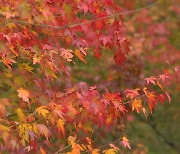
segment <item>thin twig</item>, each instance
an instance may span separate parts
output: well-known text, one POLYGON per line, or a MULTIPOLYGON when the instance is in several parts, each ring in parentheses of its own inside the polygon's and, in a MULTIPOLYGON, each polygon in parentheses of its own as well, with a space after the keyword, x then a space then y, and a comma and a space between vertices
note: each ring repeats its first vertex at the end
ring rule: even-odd
POLYGON ((158 2, 153 2, 155 3, 152 3, 142 8, 136 9, 137 10, 132 10, 120 13, 117 13, 105 16, 106 17, 102 17, 87 21, 83 22, 79 22, 71 24, 69 24, 62 26, 56 26, 44 24, 29 23, 29 22, 17 20, 12 20, 4 23, 0 25, 0 27, 4 27, 11 23, 15 23, 21 25, 30 25, 40 27, 48 28, 59 29, 72 28, 86 24, 91 23, 96 21, 105 20, 103 19, 113 18, 119 15, 125 15, 130 14, 141 11, 148 8, 152 7, 158 4, 158 2))
MULTIPOLYGON (((65 147, 61 149, 60 149, 53 154, 61 154, 61 152, 70 147, 72 146, 70 145, 69 145, 65 147)), ((76 143, 80 142, 82 140, 86 138, 82 138, 78 140, 77 139, 76 143)))
MULTIPOLYGON (((111 144, 113 144, 120 140, 122 140, 122 137, 121 137, 117 139, 112 142, 106 144, 101 146, 97 147, 97 149, 101 149, 111 144)), ((86 153, 91 151, 89 150, 85 151, 80 153, 86 153)))

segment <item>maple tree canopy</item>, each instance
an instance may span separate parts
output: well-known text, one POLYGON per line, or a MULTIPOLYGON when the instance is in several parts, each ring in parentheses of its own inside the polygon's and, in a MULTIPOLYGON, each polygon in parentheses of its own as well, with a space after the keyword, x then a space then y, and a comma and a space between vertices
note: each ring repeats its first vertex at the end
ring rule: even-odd
MULTIPOLYGON (((161 83, 170 79, 170 74, 166 71, 158 76, 153 76, 145 79, 143 86, 135 89, 127 89, 121 93, 117 92, 113 93, 107 90, 100 92, 96 86, 89 87, 88 89, 80 89, 76 86, 72 86, 63 90, 60 85, 72 76, 68 68, 71 64, 76 65, 78 60, 88 66, 86 56, 93 54, 99 61, 102 57, 104 49, 108 49, 110 53, 114 56, 115 65, 122 66, 130 51, 129 47, 130 43, 127 38, 125 30, 125 26, 122 15, 127 13, 123 12, 124 8, 117 2, 112 0, 103 0, 99 1, 91 0, 8 0, 10 1, 1 0, 0 15, 0 71, 1 75, 0 88, 0 92, 5 94, 0 99, 0 147, 1 151, 38 151, 44 154, 52 146, 54 139, 59 140, 59 145, 60 149, 57 153, 63 151, 67 144, 72 150, 68 152, 77 154, 83 152, 100 153, 100 149, 93 147, 93 142, 89 134, 93 134, 94 129, 104 127, 107 131, 113 126, 128 112, 134 111, 143 112, 146 116, 148 108, 151 113, 158 103, 172 100, 161 83), (79 144, 79 139, 78 132, 84 132, 85 136, 82 140, 83 144, 79 144), (152 86, 159 87, 161 91, 152 90, 152 86)), ((124 147, 131 149, 129 141, 126 136, 121 136, 120 141, 124 147)), ((106 153, 116 153, 119 149, 112 142, 109 149, 102 152, 106 153)))

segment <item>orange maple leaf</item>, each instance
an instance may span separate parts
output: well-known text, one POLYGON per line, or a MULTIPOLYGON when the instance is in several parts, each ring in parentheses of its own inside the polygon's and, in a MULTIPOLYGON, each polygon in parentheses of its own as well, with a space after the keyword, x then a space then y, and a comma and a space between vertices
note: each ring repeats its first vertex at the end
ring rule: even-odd
POLYGON ((60 118, 57 122, 58 133, 59 132, 60 132, 64 135, 62 136, 65 136, 65 131, 64 126, 65 124, 63 120, 61 119, 60 118))
POLYGON ((30 92, 27 90, 23 88, 20 88, 16 91, 18 91, 18 96, 20 99, 21 97, 23 101, 28 102, 29 102, 30 92))
POLYGON ((74 52, 77 57, 83 62, 87 64, 86 59, 85 61, 84 56, 79 50, 75 50, 74 52))
POLYGON ((139 113, 142 108, 142 100, 140 99, 135 99, 132 103, 132 111, 134 111, 136 109, 137 112, 139 113))

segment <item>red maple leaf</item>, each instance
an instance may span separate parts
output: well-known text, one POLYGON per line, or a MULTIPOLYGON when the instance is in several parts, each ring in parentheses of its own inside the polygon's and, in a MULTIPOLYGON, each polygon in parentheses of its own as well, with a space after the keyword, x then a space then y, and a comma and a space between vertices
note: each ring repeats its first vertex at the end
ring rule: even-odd
POLYGON ((156 85, 156 82, 154 82, 158 79, 157 78, 152 76, 153 77, 145 78, 146 83, 148 84, 152 83, 152 84, 156 85))

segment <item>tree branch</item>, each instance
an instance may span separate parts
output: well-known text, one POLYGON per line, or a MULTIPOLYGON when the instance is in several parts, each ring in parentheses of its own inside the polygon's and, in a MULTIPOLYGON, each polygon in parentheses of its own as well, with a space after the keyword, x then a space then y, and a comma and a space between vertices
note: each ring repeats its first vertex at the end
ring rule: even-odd
POLYGON ((71 24, 69 24, 62 26, 56 26, 44 24, 33 23, 25 22, 27 21, 14 20, 8 21, 0 25, 0 28, 3 27, 7 26, 8 24, 13 23, 20 25, 29 25, 34 26, 47 28, 58 29, 72 28, 86 24, 91 23, 96 21, 105 20, 103 19, 113 18, 119 15, 126 15, 141 11, 148 8, 152 7, 158 4, 158 2, 153 2, 155 3, 152 3, 144 7, 134 10, 132 10, 120 13, 110 14, 112 15, 106 15, 108 16, 98 18, 84 22, 79 22, 71 24))
POLYGON ((165 135, 161 133, 161 132, 157 127, 152 121, 153 121, 152 116, 150 116, 150 119, 152 120, 145 120, 138 115, 135 116, 140 120, 140 121, 145 123, 151 127, 157 135, 161 137, 167 145, 168 145, 172 148, 179 153, 180 151, 180 147, 177 146, 171 141, 167 138, 165 137, 167 136, 163 136, 165 135))
MULTIPOLYGON (((66 146, 64 148, 60 149, 53 154, 61 154, 62 151, 72 146, 70 145, 66 146)), ((85 139, 86 138, 82 138, 78 140, 77 139, 76 143, 80 142, 80 141, 85 139)))

